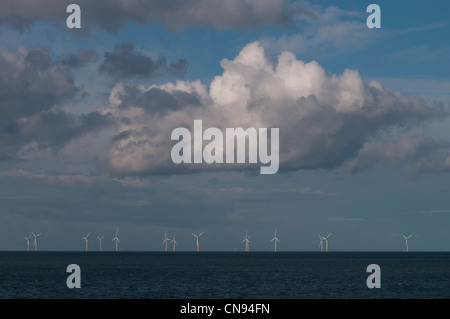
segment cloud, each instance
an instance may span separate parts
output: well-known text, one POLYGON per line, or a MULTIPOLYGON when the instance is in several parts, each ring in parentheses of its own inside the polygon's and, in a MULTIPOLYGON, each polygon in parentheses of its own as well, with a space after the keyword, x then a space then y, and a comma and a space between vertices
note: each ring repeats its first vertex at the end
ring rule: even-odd
POLYGON ((377 166, 383 167, 390 166, 403 167, 408 174, 412 176, 416 176, 426 171, 433 172, 441 172, 450 171, 450 159, 449 155, 450 141, 438 141, 429 137, 419 136, 410 132, 402 134, 395 139, 390 138, 380 138, 376 140, 369 140, 361 147, 355 156, 344 163, 340 168, 341 171, 347 173, 356 173, 377 166))
POLYGON ((118 134, 114 137, 111 146, 100 154, 100 158, 107 163, 108 170, 117 175, 128 174, 139 174, 172 172, 166 167, 170 158, 170 150, 169 146, 171 130, 176 127, 177 123, 171 119, 179 113, 180 119, 185 119, 185 124, 191 125, 190 120, 191 116, 184 114, 195 114, 202 111, 207 102, 207 91, 205 86, 199 82, 179 81, 177 85, 169 84, 162 86, 153 85, 147 88, 121 84, 116 85, 111 92, 108 104, 99 113, 104 114, 110 114, 112 119, 114 119, 119 130, 118 134), (132 165, 125 168, 128 164, 132 165))
POLYGON ((21 46, 15 53, 4 47, 0 47, 0 159, 7 159, 15 157, 22 147, 32 144, 38 147, 50 147, 56 149, 63 147, 66 142, 87 132, 104 127, 108 121, 107 116, 94 112, 88 114, 74 115, 60 109, 61 105, 73 99, 79 91, 75 84, 71 71, 61 63, 53 60, 45 49, 39 48, 29 49, 21 46))
POLYGON ((70 67, 82 67, 93 61, 97 60, 99 55, 92 50, 81 49, 80 51, 75 54, 69 54, 64 57, 61 61, 64 65, 66 65, 70 67))
MULTIPOLYGON (((406 146, 407 136, 395 142, 396 136, 388 134, 394 129, 411 130, 416 126, 447 115, 443 108, 430 106, 421 97, 411 97, 385 87, 375 81, 365 83, 357 71, 345 70, 341 75, 329 74, 315 61, 305 62, 297 59, 294 54, 286 51, 280 54, 276 61, 272 60, 258 41, 245 46, 233 60, 224 59, 220 62, 224 73, 215 77, 208 87, 199 81, 181 81, 147 87, 136 87, 119 84, 112 89, 109 101, 100 112, 112 114, 119 130, 116 137, 100 157, 110 172, 119 175, 133 175, 193 172, 217 168, 217 165, 174 165, 170 158, 170 150, 174 143, 170 139, 172 130, 178 127, 192 128, 194 119, 203 119, 203 127, 256 127, 278 127, 280 131, 280 170, 320 169, 340 169, 349 172, 358 168, 364 169, 372 166, 371 162, 361 163, 369 149, 388 161, 400 162, 420 153, 423 157, 437 151, 446 154, 445 146, 425 138, 412 139, 412 151, 406 146), (383 143, 376 139, 383 134, 387 135, 391 143, 399 143, 401 153, 391 158, 395 144, 383 143)), ((225 165, 219 168, 234 169, 249 169, 245 166, 225 165)))
MULTIPOLYGON (((129 22, 139 25, 147 25, 154 22, 161 23, 168 29, 172 31, 179 31, 191 27, 210 27, 220 30, 230 29, 237 30, 268 25, 286 25, 292 20, 286 0, 230 0, 226 1, 216 0, 175 0, 169 1, 151 0, 147 1, 127 0, 78 0, 77 4, 81 7, 82 31, 97 26, 111 32, 116 32, 129 22)), ((65 28, 67 15, 66 9, 71 0, 61 1, 36 0, 31 2, 26 0, 17 0, 11 3, 0 2, 0 24, 11 26, 16 28, 23 29, 37 21, 46 21, 55 22, 65 28)))
POLYGON ((432 215, 433 214, 445 214, 450 213, 450 210, 448 209, 442 209, 438 210, 434 210, 422 211, 421 213, 432 215))
POLYGON ((74 83, 72 73, 60 63, 53 61, 47 51, 41 48, 29 49, 22 47, 18 48, 17 52, 12 52, 5 47, 0 47, 0 80, 1 110, 3 115, 0 119, 0 125, 5 126, 12 125, 12 120, 27 116, 36 114, 42 111, 51 109, 54 105, 59 104, 75 96, 78 90, 74 83))
POLYGON ((145 90, 140 89, 130 85, 125 85, 122 92, 120 93, 122 97, 119 107, 124 109, 128 109, 133 107, 137 107, 143 110, 146 114, 151 116, 156 115, 164 115, 170 112, 176 111, 183 108, 201 106, 201 98, 197 92, 187 92, 180 90, 173 90, 171 93, 161 88, 155 87, 155 86, 145 90))
POLYGON ((335 55, 342 52, 355 51, 373 42, 381 36, 382 31, 375 33, 365 26, 366 20, 366 15, 365 10, 360 12, 345 10, 333 6, 322 8, 321 6, 303 1, 299 1, 292 4, 292 11, 298 32, 283 35, 279 37, 266 36, 261 38, 261 44, 271 52, 279 53, 284 50, 288 50, 296 54, 302 54, 313 53, 316 57, 318 52, 322 54, 331 54, 335 55))
POLYGON ((188 61, 185 59, 179 59, 176 63, 172 63, 167 67, 167 71, 172 74, 174 75, 178 75, 182 77, 186 74, 188 66, 188 61))
POLYGON ((178 62, 167 65, 165 56, 155 60, 135 50, 134 45, 129 42, 122 43, 116 44, 112 52, 105 52, 103 61, 100 66, 99 71, 116 79, 122 80, 136 77, 144 79, 152 78, 163 74, 166 72, 177 75, 184 75, 187 70, 187 61, 181 58, 178 62))

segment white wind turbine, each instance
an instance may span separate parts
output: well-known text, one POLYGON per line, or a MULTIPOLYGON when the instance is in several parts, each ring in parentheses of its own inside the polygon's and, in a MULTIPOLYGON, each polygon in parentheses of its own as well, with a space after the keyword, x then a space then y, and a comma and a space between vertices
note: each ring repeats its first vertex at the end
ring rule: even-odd
POLYGON ((329 238, 331 234, 331 233, 327 235, 329 236, 322 238, 325 240, 326 244, 326 252, 328 252, 328 238, 329 238))
POLYGON ((175 247, 177 243, 175 239, 175 234, 176 236, 175 232, 173 238, 171 241, 171 242, 173 245, 173 251, 175 251, 175 247))
POLYGON ((29 237, 24 237, 27 242, 27 252, 29 252, 29 239, 30 239, 32 235, 30 233, 29 237))
POLYGON ((277 237, 277 228, 275 228, 275 233, 274 237, 271 241, 271 242, 274 241, 275 245, 275 252, 277 252, 277 242, 279 242, 279 241, 277 237))
POLYGON ((197 253, 199 250, 199 238, 202 236, 203 232, 201 233, 198 235, 197 235, 193 233, 192 234, 195 238, 196 236, 197 253))
POLYGON ((162 243, 163 246, 165 243, 165 250, 167 253, 167 243, 171 241, 170 240, 166 235, 166 232, 164 232, 164 241, 162 243))
POLYGON ((104 234, 102 237, 97 236, 98 240, 99 238, 100 246, 100 250, 102 253, 102 239, 104 238, 104 234))
POLYGON ((118 237, 118 227, 116 230, 116 234, 112 241, 116 241, 115 250, 117 253, 118 249, 118 243, 120 243, 120 241, 118 237))
POLYGON ((86 243, 86 253, 88 250, 88 240, 90 233, 91 232, 89 232, 86 237, 82 237, 82 239, 84 239, 86 243))
POLYGON ((249 246, 250 242, 249 240, 250 236, 248 236, 248 233, 247 230, 244 238, 242 242, 240 243, 244 243, 245 241, 245 251, 248 252, 249 250, 249 246))
POLYGON ((323 252, 323 241, 326 239, 320 235, 318 235, 320 240, 320 244, 319 245, 321 249, 321 252, 323 252))
POLYGON ((34 238, 34 247, 36 252, 37 250, 37 238, 42 235, 40 234, 42 233, 40 233, 36 235, 32 232, 32 234, 34 238))
POLYGON ((414 234, 412 234, 408 236, 406 236, 402 234, 403 238, 404 237, 406 241, 406 251, 407 253, 409 249, 408 246, 408 242, 409 238, 414 234))

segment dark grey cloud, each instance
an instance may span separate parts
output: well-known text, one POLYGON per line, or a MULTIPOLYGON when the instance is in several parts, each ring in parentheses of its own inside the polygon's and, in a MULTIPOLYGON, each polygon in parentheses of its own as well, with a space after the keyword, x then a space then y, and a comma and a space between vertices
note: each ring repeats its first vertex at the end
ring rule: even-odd
POLYGON ((108 114, 102 115, 96 112, 80 115, 76 115, 65 112, 60 107, 65 103, 74 99, 79 91, 74 82, 73 76, 70 70, 60 62, 54 61, 46 50, 41 48, 29 49, 21 47, 15 53, 4 47, 0 47, 0 159, 14 158, 22 147, 33 144, 36 148, 49 147, 55 149, 63 147, 65 143, 87 132, 94 131, 107 125, 108 114))
POLYGON ((124 91, 121 95, 123 98, 119 106, 121 109, 125 109, 135 107, 142 109, 149 115, 164 115, 170 112, 178 111, 183 108, 194 107, 200 107, 201 103, 200 96, 195 92, 190 93, 179 90, 175 90, 171 92, 167 92, 167 91, 157 87, 153 87, 147 90, 143 91, 136 87, 131 85, 124 85, 124 91))
POLYGON ((422 174, 431 172, 438 173, 450 172, 450 162, 449 157, 450 141, 439 140, 407 132, 401 134, 395 139, 385 137, 375 140, 366 141, 353 158, 349 159, 339 168, 341 172, 355 174, 374 167, 402 167, 410 177, 417 177, 422 174))
POLYGON ((73 76, 69 69, 68 69, 60 63, 53 61, 46 50, 40 48, 28 49, 21 47, 16 52, 12 52, 4 47, 0 47, 0 110, 2 115, 0 119, 0 127, 7 127, 14 124, 18 119, 45 111, 74 97, 78 90, 75 85, 73 76))
POLYGON ((105 52, 104 57, 99 69, 100 72, 108 75, 116 79, 124 80, 135 77, 149 79, 164 74, 168 72, 175 75, 184 75, 187 70, 187 61, 183 59, 168 65, 165 57, 161 57, 155 60, 136 50, 135 49, 133 44, 129 42, 116 44, 112 52, 105 52))
POLYGON ((187 60, 182 58, 183 59, 179 59, 177 62, 169 64, 167 68, 167 71, 172 74, 174 75, 178 75, 182 77, 186 74, 188 67, 188 62, 187 60))
POLYGON ((64 57, 61 61, 64 65, 68 65, 67 66, 76 68, 77 67, 82 67, 86 65, 91 62, 96 61, 98 58, 98 54, 92 50, 81 49, 80 51, 75 54, 69 54, 64 57))
MULTIPOLYGON (((86 0, 79 0, 75 2, 81 7, 82 25, 82 32, 96 26, 115 33, 123 26, 130 22, 140 25, 146 25, 153 22, 162 23, 168 30, 177 31, 192 27, 211 27, 219 30, 232 29, 240 29, 265 25, 285 25, 291 22, 291 16, 287 2, 283 0, 174 0, 170 1, 160 0, 139 1, 135 0, 98 0, 94 1, 86 0)), ((37 21, 48 21, 56 23, 64 28, 68 14, 66 12, 67 5, 74 2, 69 0, 37 0, 33 1, 21 0, 0 2, 0 24, 8 25, 16 28, 23 29, 37 21)))
POLYGON ((20 157, 18 154, 25 155, 30 152, 46 149, 57 151, 61 149, 69 142, 85 134, 99 131, 112 123, 107 115, 102 115, 97 112, 93 112, 80 115, 76 115, 60 110, 50 110, 48 111, 43 111, 37 114, 23 119, 15 126, 13 131, 0 133, 0 160, 8 160, 20 157))
POLYGON ((99 71, 119 79, 124 79, 132 77, 150 78, 159 75, 165 67, 166 60, 163 56, 157 60, 155 60, 136 51, 133 44, 129 42, 116 44, 112 52, 105 52, 103 61, 100 67, 99 71))
MULTIPOLYGON (((343 163, 357 155, 366 144, 376 138, 379 134, 388 133, 391 129, 400 128, 407 131, 414 129, 416 125, 420 125, 431 120, 435 120, 448 115, 444 110, 438 107, 434 108, 429 107, 422 98, 416 97, 396 96, 396 93, 386 88, 380 89, 364 84, 364 93, 368 95, 364 104, 363 108, 353 110, 349 112, 339 112, 333 105, 321 103, 315 96, 302 97, 297 102, 295 108, 302 111, 306 114, 298 119, 296 125, 280 132, 280 139, 285 142, 281 146, 281 152, 285 154, 296 154, 297 161, 287 161, 283 167, 290 170, 305 169, 335 169, 341 167, 343 163)), ((430 147, 421 146, 420 150, 427 152, 438 146, 425 138, 422 142, 430 147)), ((284 111, 290 111, 285 109, 279 116, 287 116, 284 111)), ((395 139, 395 136, 389 136, 388 140, 395 139)))
POLYGON ((89 132, 97 132, 108 125, 111 124, 108 118, 108 115, 102 115, 95 111, 85 114, 77 115, 71 114, 61 110, 54 110, 50 111, 42 112, 28 121, 27 126, 22 129, 28 133, 24 137, 25 141, 34 140, 38 141, 40 147, 49 147, 53 149, 60 149, 69 141, 89 132))

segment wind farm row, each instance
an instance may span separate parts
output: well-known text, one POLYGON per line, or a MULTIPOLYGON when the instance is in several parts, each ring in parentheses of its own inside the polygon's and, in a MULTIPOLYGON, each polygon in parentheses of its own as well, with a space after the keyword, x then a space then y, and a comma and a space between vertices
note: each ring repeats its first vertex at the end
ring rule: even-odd
MULTIPOLYGON (((113 243, 115 240, 115 250, 117 253, 118 249, 118 245, 120 242, 119 238, 118 237, 118 227, 116 230, 116 234, 114 238, 112 239, 113 243)), ((85 248, 87 252, 88 250, 88 241, 90 233, 90 231, 84 238, 82 235, 82 239, 86 240, 85 241, 85 248)), ((100 251, 103 251, 102 241, 104 237, 104 235, 100 236, 102 237, 98 236, 96 237, 99 239, 100 245, 100 251)))
MULTIPOLYGON (((164 239, 162 243, 163 247, 166 252, 169 250, 168 245, 172 244, 172 248, 175 253, 177 242, 175 238, 176 234, 175 232, 172 239, 168 238, 166 232, 164 232, 164 239)), ((325 252, 328 252, 329 248, 329 244, 328 241, 331 235, 331 232, 326 236, 318 235, 319 239, 319 248, 322 253, 324 250, 324 243, 325 241, 325 252)), ((27 245, 27 251, 30 251, 30 239, 33 235, 34 239, 34 251, 38 251, 38 237, 42 235, 42 233, 37 234, 37 235, 32 232, 28 237, 24 237, 26 241, 27 245)), ((245 244, 245 251, 248 252, 250 251, 250 240, 251 236, 249 235, 247 230, 244 237, 240 244, 245 244)), ((274 252, 277 252, 277 243, 281 243, 277 236, 277 228, 275 228, 274 236, 269 242, 274 244, 274 252)), ((199 252, 200 250, 199 239, 205 233, 202 232, 198 234, 191 233, 195 237, 196 243, 196 251, 199 252)), ((112 242, 115 242, 115 251, 118 252, 119 250, 119 245, 120 241, 118 237, 118 227, 116 230, 115 236, 112 240, 112 242)), ((85 236, 80 237, 85 241, 85 251, 87 252, 89 249, 88 243, 90 234, 90 232, 85 236)), ((406 252, 410 251, 409 250, 408 242, 412 235, 406 236, 402 234, 402 235, 406 242, 406 252)), ((103 247, 102 242, 104 235, 97 237, 99 241, 99 252, 103 251, 103 247)))

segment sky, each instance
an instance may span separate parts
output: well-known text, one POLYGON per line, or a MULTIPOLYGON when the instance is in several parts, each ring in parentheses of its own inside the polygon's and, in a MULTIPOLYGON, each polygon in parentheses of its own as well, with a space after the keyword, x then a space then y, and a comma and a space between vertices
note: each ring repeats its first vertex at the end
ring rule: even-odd
POLYGON ((120 251, 162 251, 165 232, 170 239, 176 234, 177 251, 195 251, 196 243, 192 233, 205 232, 200 239, 200 250, 219 251, 245 250, 244 235, 250 235, 250 251, 273 251, 272 238, 277 227, 278 251, 319 251, 319 235, 329 235, 329 251, 400 251, 406 249, 402 234, 414 236, 409 240, 409 251, 448 251, 450 247, 450 151, 450 66, 449 17, 450 5, 441 1, 342 1, 232 0, 146 1, 106 0, 88 1, 17 0, 0 2, 0 250, 26 250, 25 236, 39 232, 39 250, 83 250, 88 232, 90 250, 99 250, 98 236, 103 236, 103 250, 113 250, 115 231, 119 229, 120 251), (173 164, 171 132, 178 127, 192 128, 195 119, 202 119, 204 128, 279 128, 279 171, 275 174, 259 174, 259 164, 173 164), (373 2, 381 8, 381 28, 368 29, 366 7, 373 2), (77 3, 81 10, 81 28, 67 28, 67 4, 77 3))

